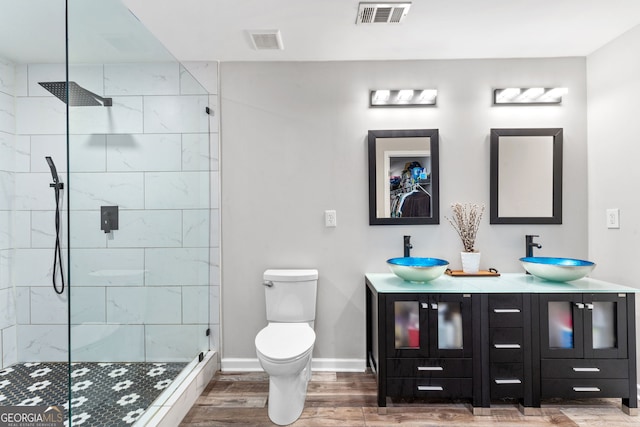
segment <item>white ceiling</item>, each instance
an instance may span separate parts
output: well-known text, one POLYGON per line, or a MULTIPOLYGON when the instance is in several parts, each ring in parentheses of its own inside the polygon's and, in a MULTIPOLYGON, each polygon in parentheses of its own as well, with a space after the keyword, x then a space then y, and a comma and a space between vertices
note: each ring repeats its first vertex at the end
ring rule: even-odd
MULTIPOLYGON (((413 0, 408 16, 401 24, 355 24, 359 0, 121 0, 68 0, 70 58, 71 62, 117 62, 166 60, 170 57, 165 47, 180 61, 300 61, 488 58, 585 56, 640 23, 640 0, 413 0), (285 50, 279 51, 257 51, 252 47, 248 30, 280 29, 285 50), (124 7, 123 2, 142 21, 143 25, 124 7), (162 43, 158 43, 148 30, 162 43)), ((0 56, 18 63, 64 61, 64 0, 0 0, 0 56)))
POLYGON ((408 16, 402 24, 355 24, 359 0, 122 0, 131 10, 180 61, 212 60, 233 61, 290 60, 351 60, 538 57, 586 56, 640 23, 640 0, 413 0, 408 16), (284 46, 283 51, 255 51, 246 30, 280 29, 284 46))

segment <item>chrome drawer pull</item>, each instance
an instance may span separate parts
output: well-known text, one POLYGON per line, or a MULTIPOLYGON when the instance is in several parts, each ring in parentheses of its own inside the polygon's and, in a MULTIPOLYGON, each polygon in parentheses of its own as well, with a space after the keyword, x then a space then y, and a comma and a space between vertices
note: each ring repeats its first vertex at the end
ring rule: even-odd
POLYGON ((427 303, 423 303, 425 302, 421 303, 421 308, 426 309, 430 308, 429 307, 429 304, 427 303))
POLYGON ((431 303, 431 307, 433 310, 437 310, 438 308, 438 304, 436 303, 431 303))
POLYGON ((520 349, 522 345, 518 344, 494 344, 494 347, 497 349, 520 349))
POLYGON ((418 369, 418 371, 443 371, 443 367, 437 366, 420 366, 416 369, 418 369))
POLYGON ((586 306, 582 303, 575 303, 575 306, 579 309, 584 309, 585 307, 586 306))
POLYGON ((588 304, 585 304, 586 308, 590 310, 593 310, 594 308, 594 304, 590 303, 586 303, 588 304))
POLYGON ((441 386, 419 386, 417 387, 418 391, 443 391, 443 387, 441 386))
POLYGON ((496 379, 495 382, 497 384, 521 384, 521 380, 519 379, 496 379))
POLYGON ((591 368, 587 367, 583 368, 575 367, 573 369, 574 372, 600 372, 600 369, 596 367, 591 368))
POLYGON ((596 387, 573 387, 573 390, 576 392, 600 392, 600 388, 596 387))
POLYGON ((493 309, 494 313, 519 313, 521 312, 520 309, 493 309))

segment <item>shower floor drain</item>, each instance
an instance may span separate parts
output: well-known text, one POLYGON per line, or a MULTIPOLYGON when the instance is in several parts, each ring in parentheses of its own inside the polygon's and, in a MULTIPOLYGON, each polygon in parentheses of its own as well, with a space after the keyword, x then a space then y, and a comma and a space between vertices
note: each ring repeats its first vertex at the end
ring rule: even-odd
POLYGON ((48 363, 42 362, 17 364, 0 370, 0 406, 40 406, 59 405, 65 409, 65 419, 68 426, 69 402, 71 406, 71 425, 100 426, 111 427, 132 425, 161 393, 168 387, 186 365, 185 363, 72 363, 70 379, 68 373, 68 363, 48 363), (67 400, 69 385, 71 389, 71 402, 67 400))

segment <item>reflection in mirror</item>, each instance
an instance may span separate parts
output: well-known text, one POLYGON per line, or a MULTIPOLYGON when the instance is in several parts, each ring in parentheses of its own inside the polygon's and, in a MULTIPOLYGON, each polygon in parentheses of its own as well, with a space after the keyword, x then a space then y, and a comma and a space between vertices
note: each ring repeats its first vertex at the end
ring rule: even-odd
POLYGON ((438 129, 427 129, 425 130, 373 130, 368 133, 369 164, 370 225, 429 224, 439 224, 438 163, 438 129))
POLYGON ((491 201, 490 205, 491 223, 531 224, 561 224, 562 217, 562 129, 554 128, 550 129, 491 129, 491 201))

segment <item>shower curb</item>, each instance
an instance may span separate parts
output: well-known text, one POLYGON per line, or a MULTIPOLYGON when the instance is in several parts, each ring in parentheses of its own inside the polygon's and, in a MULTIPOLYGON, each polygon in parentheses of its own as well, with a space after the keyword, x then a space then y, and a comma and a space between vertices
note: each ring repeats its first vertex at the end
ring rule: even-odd
POLYGON ((216 351, 208 351, 201 363, 196 357, 173 382, 177 385, 164 391, 139 419, 135 422, 134 427, 176 427, 188 412, 215 374, 219 369, 218 356, 216 351))

